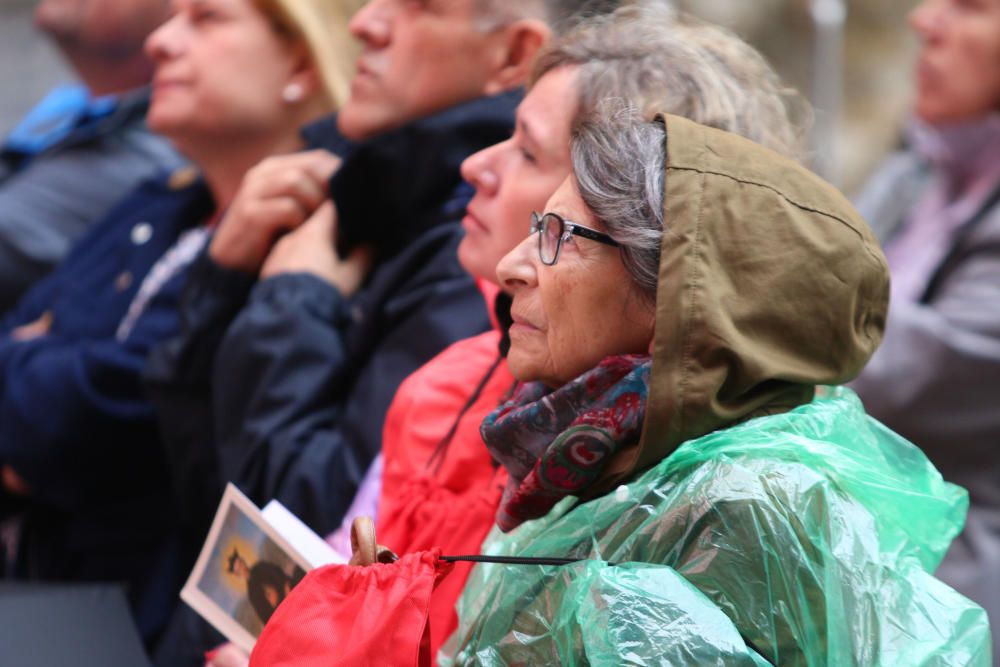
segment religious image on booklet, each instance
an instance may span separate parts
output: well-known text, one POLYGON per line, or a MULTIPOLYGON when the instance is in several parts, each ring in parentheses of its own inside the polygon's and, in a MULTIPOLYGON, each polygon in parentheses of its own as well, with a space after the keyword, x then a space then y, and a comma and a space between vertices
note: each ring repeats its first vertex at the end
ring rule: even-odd
POLYGON ((231 483, 226 490, 199 558, 181 593, 182 599, 231 641, 249 653, 267 621, 280 603, 313 567, 338 561, 338 557, 315 535, 283 507, 273 502, 262 512, 231 483))

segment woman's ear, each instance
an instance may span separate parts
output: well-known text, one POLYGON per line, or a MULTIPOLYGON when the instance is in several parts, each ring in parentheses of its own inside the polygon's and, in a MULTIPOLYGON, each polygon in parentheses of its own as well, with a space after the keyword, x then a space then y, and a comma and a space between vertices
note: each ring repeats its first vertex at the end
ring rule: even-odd
POLYGON ((298 91, 298 95, 302 102, 314 99, 317 93, 322 93, 323 83, 322 77, 315 63, 309 50, 304 44, 295 45, 295 52, 286 87, 286 91, 290 88, 298 91))
POLYGON ((315 68, 297 70, 290 78, 288 85, 296 87, 301 93, 301 100, 305 101, 310 100, 318 93, 321 92, 323 85, 318 72, 315 68))
POLYGON ((497 45, 497 59, 493 74, 487 82, 484 88, 485 95, 495 95, 526 84, 536 55, 552 35, 552 30, 545 22, 535 19, 524 19, 513 22, 499 30, 500 41, 497 45))

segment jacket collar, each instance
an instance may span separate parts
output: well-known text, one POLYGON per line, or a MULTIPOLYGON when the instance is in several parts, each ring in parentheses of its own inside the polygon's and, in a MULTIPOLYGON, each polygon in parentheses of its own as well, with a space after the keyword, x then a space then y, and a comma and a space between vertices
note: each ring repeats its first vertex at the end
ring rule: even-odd
POLYGON ((516 107, 523 95, 520 89, 496 96, 479 98, 422 118, 401 127, 359 142, 350 142, 337 130, 335 117, 329 117, 306 128, 303 133, 309 146, 326 148, 341 156, 345 161, 330 182, 330 195, 336 203, 340 219, 338 249, 342 254, 359 244, 372 244, 382 257, 394 255, 430 228, 460 219, 473 192, 460 175, 460 165, 472 153, 509 138, 513 130, 516 107))

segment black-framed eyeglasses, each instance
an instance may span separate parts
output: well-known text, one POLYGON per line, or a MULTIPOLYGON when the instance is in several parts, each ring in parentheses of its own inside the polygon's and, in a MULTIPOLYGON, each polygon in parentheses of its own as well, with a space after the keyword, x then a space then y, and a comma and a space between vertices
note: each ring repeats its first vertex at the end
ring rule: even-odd
POLYGON ((557 262, 562 243, 574 235, 589 239, 610 246, 617 247, 621 245, 608 235, 571 221, 565 219, 558 214, 550 212, 542 214, 532 211, 529 235, 539 232, 539 257, 543 264, 551 266, 557 262))

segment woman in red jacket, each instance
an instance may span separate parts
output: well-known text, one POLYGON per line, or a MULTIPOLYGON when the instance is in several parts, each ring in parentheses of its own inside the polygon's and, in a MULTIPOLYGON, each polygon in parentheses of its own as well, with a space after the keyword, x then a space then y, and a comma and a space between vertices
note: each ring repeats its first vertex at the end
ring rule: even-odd
MULTIPOLYGON (((711 26, 678 23, 672 14, 653 10, 624 9, 604 18, 592 20, 559 39, 539 56, 529 92, 517 111, 517 128, 512 138, 467 158, 461 173, 477 189, 463 222, 466 235, 458 250, 463 267, 485 284, 484 294, 496 289, 496 264, 527 235, 532 211, 540 210, 570 170, 570 134, 574 120, 598 112, 600 100, 611 97, 628 100, 642 109, 661 109, 743 135, 781 152, 795 153, 796 136, 771 133, 776 128, 789 128, 782 84, 759 55, 734 36, 711 26), (729 109, 702 108, 693 102, 706 99, 732 99, 729 109), (746 118, 756 119, 752 126, 743 125, 746 118), (749 79, 762 85, 742 86, 749 79)), ((510 299, 502 292, 495 296, 496 330, 454 344, 403 382, 387 415, 383 441, 383 473, 377 524, 378 541, 400 554, 438 547, 445 555, 476 554, 494 522, 506 476, 491 458, 480 437, 480 423, 512 389, 514 382, 504 359, 510 299)), ((460 562, 432 595, 430 613, 432 656, 456 626, 455 604, 472 564, 460 562)))

